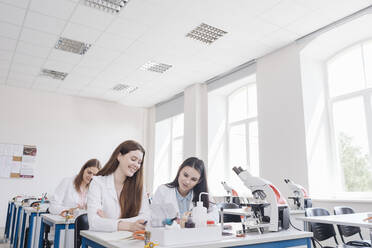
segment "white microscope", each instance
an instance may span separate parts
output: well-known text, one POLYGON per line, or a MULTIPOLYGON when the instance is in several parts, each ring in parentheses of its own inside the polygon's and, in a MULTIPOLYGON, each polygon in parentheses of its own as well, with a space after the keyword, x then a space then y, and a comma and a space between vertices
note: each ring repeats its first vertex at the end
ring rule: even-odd
POLYGON ((305 188, 302 186, 293 182, 289 179, 284 179, 285 183, 288 185, 294 196, 290 197, 288 197, 288 199, 292 199, 294 202, 294 209, 297 210, 304 210, 304 209, 312 207, 312 202, 305 188))
POLYGON ((262 224, 267 224, 268 230, 273 231, 285 230, 289 228, 289 210, 288 205, 286 201, 282 196, 279 190, 270 182, 262 178, 252 176, 248 171, 241 168, 234 167, 233 170, 239 177, 243 182, 248 189, 250 189, 255 200, 255 202, 247 204, 252 208, 253 216, 262 224))

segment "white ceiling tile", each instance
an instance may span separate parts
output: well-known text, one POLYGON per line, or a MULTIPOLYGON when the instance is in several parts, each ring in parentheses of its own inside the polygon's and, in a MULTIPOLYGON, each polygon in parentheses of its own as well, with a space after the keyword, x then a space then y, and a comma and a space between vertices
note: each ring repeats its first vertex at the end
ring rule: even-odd
POLYGON ((26 84, 30 84, 34 81, 35 77, 35 76, 26 75, 22 75, 16 72, 12 71, 9 73, 8 80, 12 82, 15 82, 20 81, 18 82, 26 84))
POLYGON ((13 52, 9 51, 0 50, 0 64, 1 62, 8 63, 11 61, 13 54, 13 52))
POLYGON ((69 19, 76 5, 77 4, 70 1, 64 0, 32 0, 30 7, 30 10, 41 13, 41 14, 48 15, 67 20, 69 19))
POLYGON ((84 56, 85 58, 95 60, 103 60, 107 62, 109 62, 120 56, 120 53, 117 51, 113 50, 103 47, 95 45, 94 44, 84 56))
POLYGON ((92 79, 93 78, 87 77, 86 77, 72 73, 73 74, 68 75, 61 85, 61 87, 69 88, 73 88, 80 87, 87 85, 92 79))
POLYGON ((95 69, 97 68, 83 66, 79 65, 75 66, 72 72, 75 75, 84 77, 92 79, 93 78, 97 76, 97 75, 101 72, 95 69))
POLYGON ((110 64, 111 60, 110 61, 102 59, 103 60, 98 60, 91 59, 87 56, 82 59, 78 65, 81 66, 95 68, 95 70, 100 71, 101 71, 105 68, 110 64))
POLYGON ((37 77, 33 85, 33 88, 38 89, 49 91, 55 91, 59 86, 61 82, 60 80, 53 79, 46 77, 41 76, 37 77))
POLYGON ((54 34, 50 34, 40 31, 32 29, 27 28, 23 28, 23 29, 21 33, 20 40, 23 41, 39 46, 47 47, 49 49, 55 46, 56 43, 58 39, 58 36, 54 34))
POLYGON ((97 88, 106 89, 112 89, 116 84, 123 83, 120 79, 119 81, 115 79, 110 79, 106 77, 102 78, 103 77, 97 77, 96 79, 92 80, 89 84, 89 86, 97 88))
POLYGON ((73 23, 69 22, 62 34, 63 37, 75 40, 86 43, 90 43, 91 44, 95 42, 102 32, 95 29, 87 27, 83 25, 73 23))
POLYGON ((73 69, 74 65, 74 64, 67 63, 65 62, 48 59, 43 66, 43 68, 51 70, 55 70, 56 71, 68 73, 73 69))
POLYGON ((21 26, 18 26, 16 25, 3 22, 0 22, 0 36, 1 36, 13 39, 18 39, 18 36, 20 32, 21 28, 21 26))
POLYGON ((53 34, 60 34, 64 28, 66 24, 66 21, 49 16, 48 16, 31 11, 28 11, 24 25, 24 26, 45 32, 53 34))
POLYGON ((85 25, 99 30, 105 30, 116 16, 110 13, 93 8, 80 4, 76 9, 73 15, 70 20, 72 22, 85 25))
POLYGON ((3 37, 0 37, 0 49, 4 51, 14 51, 14 50, 16 46, 16 40, 3 37))
POLYGON ((272 47, 276 49, 286 45, 300 37, 299 35, 295 34, 283 29, 281 29, 269 35, 262 37, 260 41, 267 45, 272 47))
POLYGON ((10 80, 8 79, 6 83, 8 85, 13 87, 24 88, 31 88, 33 84, 33 82, 23 82, 19 80, 10 80))
POLYGON ((22 25, 23 21, 25 16, 26 10, 21 8, 5 4, 0 3, 0 21, 2 21, 18 25, 22 25))
POLYGON ((52 49, 45 46, 40 46, 36 45, 26 42, 20 41, 17 46, 16 51, 18 53, 37 57, 42 58, 47 58, 51 50, 52 49))
POLYGON ((86 86, 86 87, 82 89, 79 93, 79 96, 87 97, 91 97, 95 98, 100 96, 104 94, 107 90, 107 89, 98 88, 94 88, 90 86, 86 86))
POLYGON ((14 6, 24 8, 24 9, 27 8, 28 5, 30 0, 0 0, 1 3, 7 3, 14 6))
POLYGON ((40 74, 41 69, 40 67, 36 67, 24 64, 21 64, 13 63, 11 69, 12 74, 13 72, 17 74, 24 75, 35 76, 39 74, 40 74))
POLYGON ((295 33, 301 36, 303 36, 312 32, 329 24, 329 20, 319 11, 314 11, 307 15, 306 15, 292 23, 288 25, 285 29, 293 33, 295 33))
POLYGON ((111 49, 116 50, 121 52, 127 49, 134 41, 134 39, 127 37, 115 35, 107 33, 105 33, 96 41, 95 45, 103 47, 107 49, 111 49))
POLYGON ((118 19, 114 20, 112 24, 107 28, 106 32, 111 33, 117 35, 121 35, 133 38, 137 38, 139 37, 147 31, 149 30, 149 26, 134 21, 129 19, 124 19, 116 18, 118 19))
POLYGON ((82 59, 82 55, 76 54, 69 52, 64 51, 55 49, 52 49, 52 50, 48 58, 48 59, 65 62, 66 63, 76 64, 82 59))
POLYGON ((46 59, 36 57, 34 56, 30 56, 23 54, 17 53, 14 55, 13 62, 13 63, 22 64, 30 65, 36 67, 41 67, 45 60, 46 59))
POLYGON ((281 27, 284 27, 292 22, 309 13, 311 11, 310 10, 301 5, 297 4, 296 1, 298 0, 284 0, 280 2, 280 3, 276 5, 271 9, 267 11, 260 15, 261 17, 269 22, 270 22, 281 27))

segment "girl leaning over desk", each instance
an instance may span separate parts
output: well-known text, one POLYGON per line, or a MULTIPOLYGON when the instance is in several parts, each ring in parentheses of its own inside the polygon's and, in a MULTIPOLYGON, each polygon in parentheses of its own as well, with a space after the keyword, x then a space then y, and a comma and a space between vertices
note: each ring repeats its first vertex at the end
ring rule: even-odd
POLYGON ((74 210, 81 209, 86 209, 87 196, 88 188, 93 176, 98 172, 100 168, 100 164, 99 160, 95 159, 89 159, 82 167, 78 175, 72 178, 67 178, 63 179, 56 189, 54 194, 51 199, 51 203, 48 211, 52 214, 60 215, 64 216, 68 212, 72 215, 74 210))
POLYGON ((143 230, 145 227, 145 222, 149 208, 143 189, 143 165, 145 154, 144 148, 135 141, 129 140, 120 144, 113 152, 109 160, 103 168, 92 181, 88 195, 88 217, 90 230, 111 232, 124 230, 131 231, 143 230))
MULTIPOLYGON (((178 211, 181 217, 185 214, 188 214, 199 199, 199 195, 202 191, 208 193, 208 187, 205 167, 203 161, 195 157, 189 157, 180 166, 174 180, 167 184, 160 185, 153 196, 153 204, 172 204, 178 211)), ((210 204, 208 195, 202 195, 203 206, 207 208, 207 216, 208 220, 212 220, 218 223, 219 219, 219 214, 218 209, 210 204)))

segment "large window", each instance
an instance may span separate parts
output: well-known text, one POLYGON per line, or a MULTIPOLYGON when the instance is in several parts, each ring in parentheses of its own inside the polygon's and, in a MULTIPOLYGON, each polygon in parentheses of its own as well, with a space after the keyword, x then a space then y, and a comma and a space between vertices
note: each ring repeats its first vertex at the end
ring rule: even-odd
POLYGON ((255 74, 252 77, 243 79, 242 82, 238 82, 239 86, 235 87, 230 85, 215 92, 210 93, 208 102, 209 108, 208 135, 209 145, 208 173, 210 189, 214 195, 225 195, 226 193, 220 182, 225 181, 241 195, 249 195, 249 191, 243 184, 238 177, 231 169, 235 166, 240 166, 248 170, 253 176, 259 176, 258 137, 257 108, 257 95, 255 79, 255 74))
POLYGON ((372 145, 372 102, 371 98, 372 92, 372 41, 366 41, 344 50, 329 60, 327 64, 329 100, 331 125, 331 129, 335 148, 336 160, 341 172, 340 178, 343 192, 372 192, 372 167, 371 163, 372 145))
POLYGON ((182 163, 183 155, 183 145, 184 123, 184 117, 183 113, 178 115, 161 121, 156 123, 155 130, 155 155, 154 182, 153 189, 156 190, 159 185, 170 182, 172 180, 173 180, 177 172, 178 167, 182 163))

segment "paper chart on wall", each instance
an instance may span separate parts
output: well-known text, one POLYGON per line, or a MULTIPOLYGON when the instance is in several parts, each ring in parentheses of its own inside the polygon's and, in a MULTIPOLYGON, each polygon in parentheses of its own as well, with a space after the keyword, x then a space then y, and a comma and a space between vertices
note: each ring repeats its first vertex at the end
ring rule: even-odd
POLYGON ((34 178, 34 166, 36 159, 37 150, 36 146, 32 145, 10 144, 0 143, 0 177, 7 178, 34 178))

